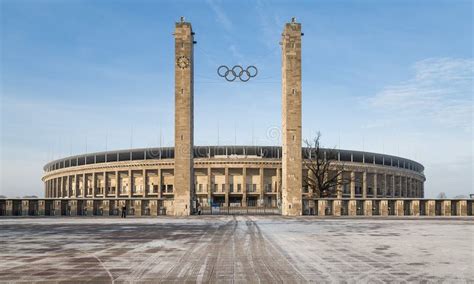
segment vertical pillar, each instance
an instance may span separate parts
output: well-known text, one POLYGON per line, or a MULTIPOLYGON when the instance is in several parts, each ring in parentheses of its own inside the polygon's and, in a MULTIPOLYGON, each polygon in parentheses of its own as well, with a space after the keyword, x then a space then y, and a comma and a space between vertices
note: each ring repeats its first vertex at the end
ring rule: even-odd
POLYGON ((176 23, 174 37, 175 35, 175 127, 174 188, 174 215, 179 216, 190 215, 191 211, 191 189, 194 184, 193 153, 193 98, 194 94, 193 81, 193 72, 194 66, 193 53, 194 35, 190 22, 185 22, 183 17, 180 22, 176 23))
POLYGON ((38 215, 41 216, 45 216, 45 202, 46 204, 45 200, 39 200, 38 203, 38 215))
POLYGON ((242 174, 243 176, 243 192, 242 203, 245 208, 247 205, 247 169, 244 165, 242 174))
POLYGON ((13 216, 13 201, 11 200, 6 200, 6 216, 13 216))
POLYGON ((110 214, 110 201, 108 200, 103 200, 102 203, 102 215, 105 216, 109 216, 110 214))
POLYGON ((408 193, 410 189, 410 179, 407 175, 405 178, 406 183, 405 188, 405 190, 403 196, 404 197, 408 197, 408 193))
POLYGON ((65 195, 68 199, 71 195, 70 189, 71 187, 70 183, 71 181, 70 176, 69 174, 66 178, 66 195, 65 195))
POLYGON ((142 195, 143 197, 147 197, 147 180, 146 171, 147 170, 143 169, 142 176, 142 191, 143 189, 142 195))
POLYGON ((343 186, 343 172, 341 172, 337 177, 337 198, 340 199, 342 198, 343 186))
POLYGON ((280 199, 279 201, 280 196, 281 174, 281 168, 276 168, 276 174, 277 178, 276 185, 276 193, 277 205, 279 208, 280 204, 280 199))
POLYGON ((156 200, 150 200, 150 216, 156 217, 158 214, 158 201, 156 200))
POLYGON ((426 212, 427 216, 435 216, 436 214, 435 207, 436 203, 435 200, 428 200, 426 203, 426 212))
POLYGON ((21 200, 22 210, 22 216, 28 216, 29 210, 29 200, 21 200))
POLYGON ((94 199, 97 195, 97 177, 96 172, 93 172, 92 175, 92 196, 94 199))
POLYGON ((404 216, 404 201, 402 200, 396 200, 395 205, 395 215, 398 216, 404 216))
POLYGON ((131 198, 133 194, 132 195, 133 189, 133 185, 134 187, 133 180, 133 175, 132 170, 129 170, 128 173, 128 181, 129 179, 128 186, 129 184, 128 189, 128 197, 131 198))
POLYGON ((357 214, 357 201, 355 200, 349 200, 348 207, 348 215, 351 216, 356 216, 357 214))
POLYGON ((442 203, 442 213, 441 211, 442 216, 451 216, 451 200, 443 200, 442 203))
POLYGON ((325 200, 318 200, 318 216, 325 216, 325 212, 327 204, 327 201, 325 200))
POLYGON ((373 175, 373 186, 374 198, 377 198, 378 194, 378 175, 376 171, 373 175))
POLYGON ((420 205, 419 200, 412 200, 411 203, 411 211, 413 216, 419 216, 420 214, 420 205))
POLYGON ((337 199, 333 201, 333 215, 336 216, 341 216, 341 205, 342 201, 339 199, 337 199))
POLYGON ((229 171, 228 167, 225 167, 225 206, 229 206, 229 183, 229 171))
POLYGON ((363 173, 362 188, 362 196, 363 198, 367 198, 367 172, 365 169, 363 173))
POLYGON ((365 200, 364 203, 364 212, 365 210, 364 215, 367 216, 372 216, 372 200, 365 200))
POLYGON ((65 196, 64 191, 64 176, 61 176, 60 181, 61 185, 60 186, 60 193, 59 197, 63 198, 65 196))
POLYGON ((61 204, 61 200, 54 200, 53 204, 54 208, 54 215, 56 216, 60 216, 62 215, 61 204))
POLYGON ((459 200, 457 203, 457 213, 456 211, 457 216, 467 216, 467 200, 459 200))
POLYGON ((131 200, 132 206, 133 209, 134 207, 134 216, 140 217, 141 215, 142 217, 142 200, 138 199, 140 200, 131 200))
POLYGON ((350 198, 353 199, 355 198, 355 172, 353 171, 351 171, 350 176, 350 198))
MULTIPOLYGON (((208 205, 211 206, 212 206, 211 201, 212 203, 212 176, 211 167, 209 167, 207 168, 208 182, 208 193, 207 191, 208 197, 208 205)), ((245 168, 244 169, 245 171, 245 168)))
POLYGON ((384 199, 385 200, 381 200, 380 205, 380 215, 383 216, 388 216, 388 200, 384 199))
POLYGON ((395 176, 393 173, 391 177, 392 179, 392 188, 391 197, 393 198, 395 195, 396 189, 396 185, 395 176))
POLYGON ((115 187, 115 197, 118 198, 120 194, 119 191, 120 193, 120 178, 119 171, 115 171, 116 186, 115 187))
POLYGON ((264 202, 264 168, 261 166, 259 169, 259 185, 260 189, 259 194, 259 204, 263 206, 264 202))
POLYGON ((77 214, 77 200, 72 200, 68 201, 68 203, 70 210, 70 216, 76 216, 77 214))
POLYGON ((301 71, 301 24, 292 19, 291 23, 286 23, 282 35, 282 127, 282 215, 296 216, 302 214, 302 157, 301 148, 302 144, 301 131, 302 124, 301 113, 302 91, 301 82, 302 78, 301 71))
POLYGON ((87 195, 87 184, 86 175, 84 172, 82 175, 83 186, 82 189, 82 197, 86 197, 87 195))
POLYGON ((162 196, 162 169, 160 168, 158 168, 158 198, 162 198, 163 194, 162 196))
POLYGON ((86 216, 93 216, 93 211, 94 207, 93 206, 94 200, 92 199, 88 199, 87 201, 86 199, 86 204, 87 212, 86 216))
POLYGON ((107 177, 107 172, 104 171, 103 173, 103 177, 104 181, 103 184, 103 188, 102 195, 103 193, 103 198, 106 198, 108 194, 108 190, 107 177))

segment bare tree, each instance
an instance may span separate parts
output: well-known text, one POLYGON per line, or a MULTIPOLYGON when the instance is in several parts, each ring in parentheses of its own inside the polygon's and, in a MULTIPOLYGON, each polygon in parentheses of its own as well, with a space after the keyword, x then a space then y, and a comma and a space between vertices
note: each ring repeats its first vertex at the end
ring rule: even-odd
POLYGON ((327 197, 336 196, 343 186, 349 182, 343 178, 343 172, 344 164, 336 162, 338 161, 337 151, 333 149, 322 149, 320 146, 321 133, 319 131, 316 136, 311 140, 305 140, 306 150, 304 161, 305 168, 308 169, 308 175, 304 176, 302 185, 308 187, 308 190, 313 193, 315 197, 327 197))

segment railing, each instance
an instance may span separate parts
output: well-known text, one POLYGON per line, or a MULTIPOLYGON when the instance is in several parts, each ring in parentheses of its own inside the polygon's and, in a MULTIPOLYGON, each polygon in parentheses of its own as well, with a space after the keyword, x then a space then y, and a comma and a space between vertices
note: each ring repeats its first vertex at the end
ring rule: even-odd
MULTIPOLYGON (((335 198, 318 199, 314 198, 302 198, 302 214, 320 216, 408 216, 474 216, 474 199, 428 199, 406 198, 343 198, 339 199, 335 198)), ((143 216, 166 215, 164 199, 150 197, 138 198, 80 198, 62 199, 54 198, 32 199, 0 199, 0 216, 108 216, 120 214, 124 203, 130 211, 128 215, 143 216)), ((245 203, 245 207, 240 206, 240 202, 235 206, 226 206, 222 204, 201 208, 201 214, 224 215, 242 214, 271 215, 281 214, 280 208, 248 198, 245 203)), ((171 212, 174 208, 168 208, 171 212)))
POLYGON ((346 198, 338 199, 334 198, 320 199, 309 199, 307 198, 303 200, 303 215, 330 216, 474 216, 473 207, 474 199, 422 199, 400 198, 358 198, 352 199, 346 198))

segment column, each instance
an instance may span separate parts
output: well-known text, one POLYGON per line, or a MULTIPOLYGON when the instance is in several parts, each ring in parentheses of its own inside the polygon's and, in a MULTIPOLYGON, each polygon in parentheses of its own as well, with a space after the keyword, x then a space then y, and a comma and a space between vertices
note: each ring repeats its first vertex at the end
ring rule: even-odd
POLYGON ((211 167, 209 167, 207 168, 208 180, 208 193, 207 191, 208 197, 208 205, 211 206, 212 198, 212 172, 211 167))
POLYGON ((391 197, 393 198, 395 195, 396 187, 395 176, 396 175, 392 174, 392 188, 391 197))
POLYGON ((365 169, 363 173, 362 188, 362 196, 363 198, 367 198, 367 172, 365 169))
POLYGON ((115 171, 116 184, 115 189, 115 197, 118 198, 119 196, 119 195, 120 189, 119 191, 120 183, 120 178, 119 171, 115 171))
POLYGON ((353 171, 351 171, 350 176, 350 198, 353 199, 355 198, 355 172, 353 171))
POLYGON ((364 200, 364 215, 367 216, 372 216, 372 209, 373 203, 372 205, 372 200, 364 200))
POLYGON ((396 200, 395 205, 395 215, 398 216, 404 216, 404 200, 396 200))
POLYGON ((408 197, 408 193, 410 192, 410 180, 408 176, 406 176, 405 179, 406 183, 404 195, 402 196, 407 197, 408 197))
POLYGON ((147 197, 147 182, 146 169, 143 169, 142 174, 142 191, 143 189, 142 195, 143 197, 147 197))
POLYGON ((104 183, 103 181, 104 188, 102 194, 103 192, 103 198, 106 198, 108 194, 107 176, 107 172, 104 171, 103 173, 104 183))
POLYGON ((85 197, 87 196, 87 187, 86 174, 84 173, 82 174, 83 180, 83 185, 82 192, 82 196, 85 197))
POLYGON ((325 216, 325 212, 327 204, 327 201, 325 200, 318 200, 318 216, 325 216))
POLYGON ((242 203, 245 208, 247 205, 247 169, 244 165, 242 174, 243 176, 243 192, 242 203))
POLYGON ((64 196, 64 176, 61 176, 60 181, 61 185, 60 183, 60 193, 59 197, 63 198, 64 196))
POLYGON ((193 99, 194 93, 194 61, 193 56, 194 34, 191 23, 185 21, 182 17, 180 22, 176 23, 174 35, 175 39, 175 135, 174 139, 175 143, 174 166, 174 212, 170 212, 176 216, 185 216, 191 214, 191 190, 194 185, 193 141, 194 131, 194 117, 193 119, 194 105, 193 99))
POLYGON ((158 198, 162 198, 163 197, 162 188, 162 169, 160 168, 158 168, 158 198))
POLYGON ((259 201, 260 205, 263 205, 264 203, 264 168, 262 167, 260 167, 259 172, 259 178, 260 188, 259 201))
POLYGON ((70 175, 67 175, 66 185, 67 183, 66 190, 66 196, 68 199, 71 195, 70 188, 71 188, 70 181, 71 183, 70 175))
POLYGON ((129 182, 128 193, 128 197, 130 198, 132 197, 133 185, 133 181, 132 170, 129 170, 128 172, 129 182))
POLYGON ((290 23, 286 23, 282 35, 281 45, 282 47, 282 215, 295 216, 302 214, 302 153, 301 149, 302 143, 301 131, 302 125, 301 113, 302 96, 301 49, 301 24, 296 22, 294 17, 290 23))
POLYGON ((373 175, 373 186, 374 198, 377 198, 378 194, 378 175, 376 171, 373 175))
POLYGON ((225 167, 225 205, 228 206, 229 206, 229 171, 228 167, 225 167))
POLYGON ((279 201, 280 196, 280 192, 281 178, 281 170, 280 168, 276 168, 276 173, 277 177, 276 188, 277 186, 276 190, 277 196, 276 194, 277 201, 277 205, 279 208, 280 204, 279 206, 280 199, 279 201))
POLYGON ((93 172, 92 175, 92 195, 94 199, 97 195, 97 179, 96 181, 97 177, 96 172, 93 172))
POLYGON ((337 177, 337 198, 340 199, 342 198, 343 186, 343 173, 341 170, 341 172, 337 177))

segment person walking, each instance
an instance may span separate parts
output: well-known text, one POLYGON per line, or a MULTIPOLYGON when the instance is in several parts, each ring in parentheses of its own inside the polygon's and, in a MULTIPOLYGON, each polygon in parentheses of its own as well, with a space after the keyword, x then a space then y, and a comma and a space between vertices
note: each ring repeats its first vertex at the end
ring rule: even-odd
POLYGON ((199 202, 197 205, 197 211, 198 215, 201 215, 201 205, 199 202))
POLYGON ((127 208, 126 205, 123 205, 122 207, 122 211, 121 218, 126 218, 126 212, 127 208))

